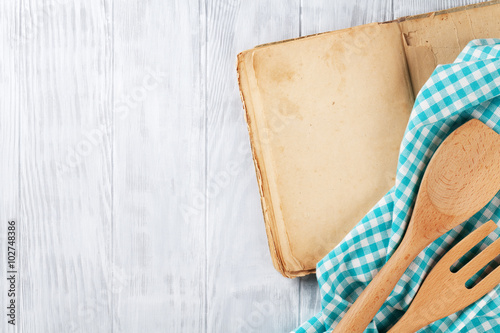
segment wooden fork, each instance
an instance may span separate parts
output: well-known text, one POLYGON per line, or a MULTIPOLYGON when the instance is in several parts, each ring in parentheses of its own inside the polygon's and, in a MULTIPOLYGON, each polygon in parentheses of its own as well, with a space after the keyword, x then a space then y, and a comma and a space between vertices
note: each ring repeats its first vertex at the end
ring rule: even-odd
POLYGON ((500 238, 486 248, 457 272, 451 272, 451 266, 460 258, 495 229, 496 225, 493 221, 489 221, 473 232, 461 241, 443 256, 427 276, 406 313, 388 333, 399 333, 414 332, 426 326, 435 321, 448 316, 466 307, 479 299, 500 283, 500 266, 491 272, 482 280, 470 289, 466 287, 466 282, 493 259, 500 254, 500 238))

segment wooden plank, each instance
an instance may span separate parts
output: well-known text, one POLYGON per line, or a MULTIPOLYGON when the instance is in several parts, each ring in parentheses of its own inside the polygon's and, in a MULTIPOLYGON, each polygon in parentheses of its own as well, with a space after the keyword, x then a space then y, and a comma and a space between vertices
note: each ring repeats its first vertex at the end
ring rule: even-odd
POLYGON ((207 224, 207 237, 208 279, 207 283, 208 311, 208 332, 285 332, 294 329, 298 323, 298 280, 285 279, 273 268, 268 248, 259 195, 242 105, 239 95, 235 65, 237 53, 255 45, 299 36, 299 1, 255 1, 229 0, 217 1, 207 1, 207 115, 208 119, 207 136, 208 179, 206 196, 208 201, 207 224))
MULTIPOLYGON (((380 0, 367 2, 358 0, 354 1, 348 0, 339 1, 313 0, 313 1, 302 1, 302 16, 301 25, 303 35, 315 34, 327 31, 331 31, 374 22, 382 22, 392 20, 394 17, 392 11, 392 0, 380 0)), ((320 306, 321 298, 316 279, 314 276, 300 278, 300 299, 299 310, 301 323, 306 321, 321 310, 320 306)))
POLYGON ((308 35, 322 32, 338 30, 368 23, 389 21, 393 19, 392 0, 376 0, 372 1, 358 0, 345 0, 337 1, 315 0, 302 1, 302 35, 308 35))
POLYGON ((301 324, 305 322, 318 313, 321 309, 321 297, 319 288, 316 277, 315 275, 311 275, 300 278, 300 292, 299 315, 299 320, 301 324))
MULTIPOLYGON (((274 271, 269 256, 246 128, 238 95, 234 65, 236 53, 257 44, 480 2, 476 0, 402 1, 302 1, 243 1, 239 0, 205 1, 152 1, 139 5, 134 1, 104 1, 24 0, 0 2, 0 41, 2 45, 0 131, 3 162, 0 168, 1 203, 0 220, 18 220, 19 259, 18 331, 64 332, 129 331, 230 331, 239 328, 243 331, 289 331, 319 310, 319 294, 314 276, 289 281, 274 271)), ((3 281, 0 302, 5 309, 7 300, 3 281)), ((1 224, 0 239, 6 241, 6 225, 1 224)), ((0 331, 15 331, 3 320, 0 331)), ((5 259, 1 259, 0 270, 6 272, 5 259)))
POLYGON ((205 111, 202 93, 202 73, 200 44, 204 43, 204 26, 200 25, 200 6, 197 0, 179 0, 171 1, 155 0, 139 3, 134 0, 117 2, 114 8, 114 70, 114 138, 113 142, 114 200, 113 214, 115 282, 113 297, 114 332, 205 332, 205 264, 205 111))
POLYGON ((103 1, 55 1, 43 2, 26 0, 21 2, 20 15, 21 30, 17 40, 20 50, 20 149, 20 159, 19 274, 19 332, 84 332, 111 331, 109 298, 111 241, 111 137, 109 132, 96 130, 110 122, 111 80, 111 34, 109 2, 103 1))
MULTIPOLYGON (((12 1, 1 1, 0 6, 0 43, 2 47, 0 71, 0 89, 2 93, 0 100, 0 149, 2 161, 0 165, 0 187, 2 191, 0 198, 0 238, 1 250, 0 269, 2 276, 0 295, 0 305, 2 309, 2 318, 0 325, 0 332, 15 332, 16 326, 7 324, 9 319, 18 319, 5 316, 11 299, 16 300, 16 316, 20 315, 18 306, 19 296, 9 297, 8 292, 10 285, 5 279, 7 279, 6 273, 9 269, 7 263, 7 241, 11 240, 8 233, 8 221, 13 220, 19 223, 19 110, 19 98, 20 94, 19 79, 19 46, 16 42, 16 37, 19 33, 19 3, 12 1)), ((16 289, 18 290, 20 284, 16 283, 16 289)), ((18 248, 18 239, 14 248, 18 248)))
POLYGON ((394 0, 394 17, 398 18, 411 15, 416 15, 461 6, 483 2, 482 0, 438 0, 432 1, 410 0, 394 0))

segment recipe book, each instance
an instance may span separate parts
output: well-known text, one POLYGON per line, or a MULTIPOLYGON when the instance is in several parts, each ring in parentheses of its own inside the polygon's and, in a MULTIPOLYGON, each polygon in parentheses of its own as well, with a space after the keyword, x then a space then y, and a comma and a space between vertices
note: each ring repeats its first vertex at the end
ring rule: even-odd
POLYGON ((275 268, 286 277, 295 277, 313 273, 317 262, 329 253, 394 184, 400 145, 416 95, 437 65, 452 62, 469 41, 478 38, 500 38, 500 0, 483 3, 381 23, 376 23, 260 46, 238 54, 238 79, 248 127, 270 251, 275 268))

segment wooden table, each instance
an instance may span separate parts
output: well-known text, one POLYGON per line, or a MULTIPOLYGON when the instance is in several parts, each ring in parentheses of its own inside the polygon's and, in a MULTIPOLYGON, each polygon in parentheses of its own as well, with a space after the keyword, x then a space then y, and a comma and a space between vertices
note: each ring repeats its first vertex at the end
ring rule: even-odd
POLYGON ((292 0, 254 1, 232 0, 152 0, 148 1, 120 0, 6 0, 0 2, 0 36, 2 56, 0 66, 0 149, 2 161, 0 168, 1 271, 0 296, 2 309, 7 307, 7 220, 17 221, 16 240, 16 326, 9 326, 3 309, 0 331, 7 332, 286 332, 293 329, 320 309, 320 295, 314 276, 289 280, 275 271, 270 259, 245 121, 237 85, 235 67, 237 53, 259 44, 477 2, 461 0, 378 0, 370 1, 292 0))

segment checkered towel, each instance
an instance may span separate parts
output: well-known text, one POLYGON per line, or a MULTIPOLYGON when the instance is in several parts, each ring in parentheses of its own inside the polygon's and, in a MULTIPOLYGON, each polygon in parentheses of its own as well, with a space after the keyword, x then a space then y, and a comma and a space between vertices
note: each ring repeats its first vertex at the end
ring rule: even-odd
MULTIPOLYGON (((452 64, 438 66, 418 95, 401 145, 396 184, 337 246, 317 264, 317 276, 322 298, 322 311, 298 328, 294 332, 331 332, 351 305, 394 252, 401 240, 409 220, 412 205, 415 201, 420 181, 429 160, 442 141, 454 130, 472 118, 478 119, 500 134, 500 39, 481 39, 471 41, 452 64)), ((365 332, 385 332, 401 317, 409 306, 424 278, 436 262, 453 246, 473 230, 489 220, 500 222, 500 191, 489 204, 467 221, 447 233, 432 243, 413 261, 365 332)), ((500 287, 498 286, 481 299, 463 310, 423 328, 420 332, 500 332, 500 287)), ((479 244, 469 255, 474 255, 493 241, 492 237, 479 244)), ((492 263, 483 274, 496 267, 499 263, 492 263)))

